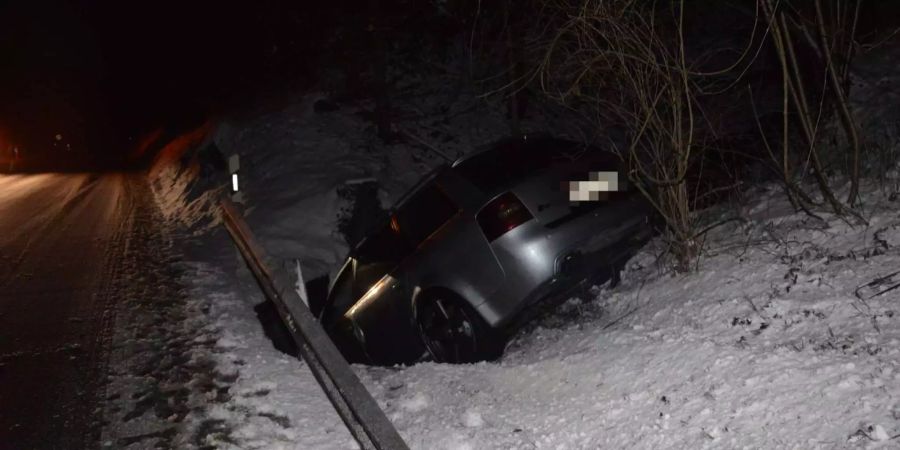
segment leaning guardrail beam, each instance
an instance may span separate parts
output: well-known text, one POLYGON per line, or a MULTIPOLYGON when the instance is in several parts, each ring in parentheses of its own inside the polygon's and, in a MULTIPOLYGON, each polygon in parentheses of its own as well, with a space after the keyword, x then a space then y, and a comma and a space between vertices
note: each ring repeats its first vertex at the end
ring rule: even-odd
POLYGON ((258 243, 233 203, 223 197, 220 201, 223 223, 259 284, 265 295, 275 304, 280 316, 297 345, 301 356, 307 363, 314 376, 353 436, 363 449, 389 450, 408 450, 407 445, 324 331, 295 291, 285 272, 272 263, 263 247, 258 243))

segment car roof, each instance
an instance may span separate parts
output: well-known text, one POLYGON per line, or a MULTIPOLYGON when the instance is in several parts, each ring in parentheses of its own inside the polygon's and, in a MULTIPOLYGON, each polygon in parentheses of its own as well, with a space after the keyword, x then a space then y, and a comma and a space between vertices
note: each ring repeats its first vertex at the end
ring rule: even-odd
POLYGON ((517 137, 509 137, 477 146, 475 150, 455 160, 450 166, 455 168, 469 160, 485 153, 498 150, 513 145, 558 145, 573 146, 578 144, 573 141, 555 137, 545 133, 537 133, 524 135, 517 137))
POLYGON ((407 200, 424 186, 435 180, 442 171, 447 170, 449 166, 446 164, 440 164, 432 169, 423 176, 396 201, 390 206, 389 210, 394 210, 402 206, 407 200))
POLYGON ((402 195, 388 210, 394 210, 400 207, 411 197, 425 186, 437 179, 441 173, 451 168, 456 168, 472 159, 489 152, 502 150, 514 145, 541 146, 575 147, 585 145, 573 141, 554 137, 545 133, 537 133, 516 137, 510 137, 477 146, 475 150, 459 158, 451 164, 441 164, 432 169, 402 195))

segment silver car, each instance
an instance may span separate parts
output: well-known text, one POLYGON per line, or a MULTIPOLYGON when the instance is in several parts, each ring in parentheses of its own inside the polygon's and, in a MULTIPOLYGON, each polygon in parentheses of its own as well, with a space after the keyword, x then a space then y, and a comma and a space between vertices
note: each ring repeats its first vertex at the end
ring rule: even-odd
POLYGON ((428 355, 439 362, 469 362, 499 357, 509 333, 528 319, 536 304, 559 297, 586 279, 615 277, 621 264, 649 234, 649 206, 640 196, 628 190, 615 155, 568 141, 550 138, 507 139, 432 172, 399 201, 383 224, 361 241, 351 252, 331 286, 319 318, 345 356, 352 362, 383 364, 410 363, 428 355), (599 188, 588 194, 578 191, 584 186, 599 188))

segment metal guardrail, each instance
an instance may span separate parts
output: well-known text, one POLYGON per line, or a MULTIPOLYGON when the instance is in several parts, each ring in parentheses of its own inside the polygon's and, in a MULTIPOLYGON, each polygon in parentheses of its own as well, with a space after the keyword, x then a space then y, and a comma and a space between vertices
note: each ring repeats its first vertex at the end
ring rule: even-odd
POLYGON ((262 246, 258 243, 235 206, 229 199, 223 197, 220 201, 223 223, 259 284, 264 293, 275 305, 281 318, 298 347, 300 355, 307 364, 318 382, 345 424, 362 449, 391 450, 409 450, 407 445, 367 390, 296 292, 284 271, 277 269, 262 246))

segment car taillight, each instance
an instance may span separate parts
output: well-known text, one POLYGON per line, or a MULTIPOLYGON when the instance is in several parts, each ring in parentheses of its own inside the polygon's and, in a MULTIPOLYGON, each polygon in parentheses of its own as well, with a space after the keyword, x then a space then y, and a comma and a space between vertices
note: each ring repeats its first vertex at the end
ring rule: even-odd
POLYGON ((509 231, 526 222, 534 217, 513 193, 508 192, 497 197, 488 204, 477 214, 476 219, 488 241, 493 241, 509 231))

